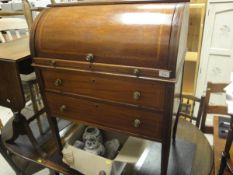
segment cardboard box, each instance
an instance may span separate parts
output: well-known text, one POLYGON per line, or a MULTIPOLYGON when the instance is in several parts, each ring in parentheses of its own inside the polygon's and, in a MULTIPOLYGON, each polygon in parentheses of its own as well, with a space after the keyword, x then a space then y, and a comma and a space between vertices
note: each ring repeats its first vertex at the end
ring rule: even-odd
POLYGON ((86 126, 80 126, 77 131, 68 141, 63 149, 63 161, 72 168, 77 170, 82 173, 86 175, 99 175, 100 172, 103 171, 108 175, 112 174, 113 175, 120 175, 127 163, 130 164, 135 164, 138 160, 146 147, 148 146, 149 142, 146 140, 124 135, 118 133, 103 131, 104 139, 106 141, 115 138, 119 139, 121 144, 121 148, 118 153, 116 157, 112 160, 93 154, 77 148, 72 146, 76 139, 81 140, 82 134, 86 126))

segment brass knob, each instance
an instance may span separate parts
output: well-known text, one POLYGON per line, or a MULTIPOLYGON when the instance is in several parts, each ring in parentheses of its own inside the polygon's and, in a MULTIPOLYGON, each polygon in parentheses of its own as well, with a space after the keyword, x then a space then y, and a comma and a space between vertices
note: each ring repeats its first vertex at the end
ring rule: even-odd
POLYGON ((94 55, 91 53, 90 53, 86 56, 86 60, 90 62, 92 62, 94 59, 94 55))
POLYGON ((62 80, 60 79, 56 79, 54 83, 55 87, 56 85, 57 87, 62 85, 62 80))
POLYGON ((50 60, 50 64, 51 66, 55 66, 56 65, 56 61, 54 60, 50 60))
POLYGON ((134 101, 135 100, 139 100, 141 96, 141 93, 139 91, 135 91, 133 94, 134 101))
POLYGON ((133 123, 133 125, 136 129, 137 128, 141 125, 141 121, 139 119, 135 119, 133 123))
POLYGON ((60 112, 65 112, 67 110, 67 106, 66 105, 62 105, 60 108, 60 112))
POLYGON ((140 70, 136 68, 135 70, 134 68, 134 74, 135 76, 139 76, 140 72, 140 70))

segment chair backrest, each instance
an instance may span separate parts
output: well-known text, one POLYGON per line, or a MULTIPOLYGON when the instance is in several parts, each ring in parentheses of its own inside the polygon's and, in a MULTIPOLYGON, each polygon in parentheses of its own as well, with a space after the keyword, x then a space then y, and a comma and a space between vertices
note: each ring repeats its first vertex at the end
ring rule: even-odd
POLYGON ((193 123, 194 122, 197 127, 200 128, 200 124, 203 112, 204 105, 204 101, 205 97, 203 96, 200 98, 194 97, 196 96, 188 95, 182 95, 181 97, 181 101, 178 113, 179 117, 183 117, 193 123))
POLYGON ((222 104, 220 105, 213 104, 211 101, 211 95, 217 94, 221 94, 225 93, 224 90, 224 88, 229 84, 225 83, 216 83, 208 82, 207 84, 206 97, 205 99, 204 110, 201 125, 201 130, 206 133, 213 133, 213 127, 211 126, 206 126, 206 120, 207 114, 214 114, 229 115, 227 112, 227 106, 222 104))
POLYGON ((11 40, 19 38, 24 35, 28 35, 28 26, 26 20, 21 18, 0 18, 0 42, 3 43, 8 42, 6 41, 11 41, 11 40))

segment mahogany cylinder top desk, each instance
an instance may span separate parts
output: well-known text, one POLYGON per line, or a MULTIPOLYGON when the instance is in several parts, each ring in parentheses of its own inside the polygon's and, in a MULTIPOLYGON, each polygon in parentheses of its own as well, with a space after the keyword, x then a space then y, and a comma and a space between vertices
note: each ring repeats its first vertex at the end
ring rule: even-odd
POLYGON ((37 18, 32 28, 30 43, 31 51, 34 58, 34 65, 40 80, 40 85, 47 110, 49 118, 60 117, 96 126, 100 128, 113 130, 148 139, 154 140, 162 143, 161 174, 166 174, 168 161, 171 136, 172 114, 178 110, 179 98, 174 98, 176 94, 180 94, 183 70, 184 57, 186 49, 186 43, 188 23, 188 6, 187 2, 125 1, 113 1, 101 2, 81 2, 77 4, 58 4, 44 10, 37 18))

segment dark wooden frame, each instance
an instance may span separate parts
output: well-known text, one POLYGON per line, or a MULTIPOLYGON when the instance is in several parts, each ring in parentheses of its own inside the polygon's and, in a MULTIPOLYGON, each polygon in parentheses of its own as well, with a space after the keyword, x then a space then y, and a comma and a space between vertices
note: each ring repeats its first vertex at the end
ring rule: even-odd
POLYGON ((205 122, 206 120, 207 114, 216 114, 229 115, 227 111, 227 106, 217 105, 213 105, 209 104, 210 100, 210 97, 212 93, 225 93, 224 88, 229 84, 225 83, 216 83, 208 82, 207 85, 206 95, 205 99, 204 110, 201 125, 201 131, 203 131, 205 133, 213 133, 213 127, 209 126, 205 126, 205 122))
POLYGON ((196 127, 200 128, 201 121, 204 108, 205 97, 203 96, 200 98, 194 97, 196 96, 188 95, 181 95, 181 102, 179 106, 178 112, 177 112, 173 128, 173 143, 175 143, 176 137, 177 127, 179 119, 180 116, 184 116, 186 118, 190 119, 190 121, 191 123, 194 119, 196 122, 196 127), (188 102, 188 104, 190 100, 192 104, 193 102, 192 110, 188 113, 182 112, 182 110, 181 108, 185 105, 187 105, 185 102, 185 104, 183 103, 183 99, 189 100, 188 102), (193 115, 195 108, 195 104, 196 102, 200 104, 199 105, 197 116, 195 118, 193 115))
POLYGON ((233 115, 231 115, 230 126, 230 128, 229 128, 227 137, 225 147, 222 153, 221 159, 220 166, 218 173, 218 175, 223 175, 225 169, 227 166, 232 174, 233 174, 233 171, 231 165, 227 162, 230 156, 229 153, 232 145, 233 137, 233 115))

